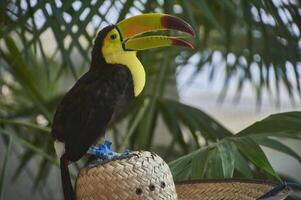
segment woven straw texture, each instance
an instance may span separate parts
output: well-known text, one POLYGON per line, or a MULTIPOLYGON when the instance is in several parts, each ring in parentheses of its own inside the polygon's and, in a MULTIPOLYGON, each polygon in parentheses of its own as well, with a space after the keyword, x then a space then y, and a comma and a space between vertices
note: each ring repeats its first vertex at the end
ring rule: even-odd
POLYGON ((134 156, 127 158, 108 162, 104 164, 100 164, 94 167, 81 169, 76 182, 76 200, 115 200, 119 199, 126 200, 149 200, 153 199, 176 200, 177 198, 175 187, 169 167, 160 157, 153 153, 140 151, 142 152, 133 152, 134 156))
MULTIPOLYGON (((178 196, 178 200, 196 200, 200 199, 205 200, 254 200, 269 191, 276 186, 276 183, 262 181, 240 180, 206 180, 204 181, 195 181, 176 183, 176 189, 178 196)), ((289 189, 287 189, 278 194, 277 199, 285 199, 289 193, 289 189)))
MULTIPOLYGON (((79 200, 155 200, 177 200, 175 199, 184 200, 254 200, 272 189, 277 183, 263 181, 249 180, 235 180, 231 179, 227 180, 200 180, 179 182, 175 185, 169 167, 160 157, 153 153, 141 151, 139 152, 133 152, 131 157, 112 161, 105 163, 98 163, 95 167, 85 168, 81 169, 76 182, 76 199, 79 200)), ((277 199, 285 199, 289 192, 289 188, 280 193, 277 199)))

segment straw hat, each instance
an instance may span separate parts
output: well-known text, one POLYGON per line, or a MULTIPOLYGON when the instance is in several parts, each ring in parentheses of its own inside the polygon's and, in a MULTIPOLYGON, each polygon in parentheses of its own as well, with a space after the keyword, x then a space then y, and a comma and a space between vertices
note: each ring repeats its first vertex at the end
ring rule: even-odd
MULTIPOLYGON (((105 163, 101 162, 92 167, 88 167, 81 169, 75 185, 76 191, 76 200, 115 200, 119 199, 126 200, 155 200, 159 199, 170 200, 193 200, 202 199, 211 200, 215 199, 232 200, 252 200, 257 198, 274 188, 277 184, 273 182, 246 180, 216 180, 190 181, 180 182, 175 185, 168 165, 157 155, 153 153, 144 151, 132 152, 129 157, 111 161, 105 163)), ((288 194, 289 190, 285 189, 277 195, 278 199, 284 199, 288 194)))
POLYGON ((149 152, 131 152, 131 157, 99 164, 94 167, 81 169, 76 182, 76 199, 79 200, 142 200, 161 199, 172 200, 176 200, 177 196, 172 176, 168 165, 156 154, 149 152))

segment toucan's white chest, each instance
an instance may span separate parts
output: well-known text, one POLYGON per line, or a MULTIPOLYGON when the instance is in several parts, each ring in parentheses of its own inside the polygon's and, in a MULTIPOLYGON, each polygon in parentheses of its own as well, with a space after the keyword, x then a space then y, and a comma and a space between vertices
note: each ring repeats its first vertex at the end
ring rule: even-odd
POLYGON ((134 89, 134 95, 137 96, 141 93, 145 85, 145 71, 143 66, 139 60, 136 55, 136 51, 121 51, 119 52, 115 52, 105 56, 105 59, 107 63, 114 64, 120 64, 124 65, 128 67, 131 73, 133 79, 134 89))

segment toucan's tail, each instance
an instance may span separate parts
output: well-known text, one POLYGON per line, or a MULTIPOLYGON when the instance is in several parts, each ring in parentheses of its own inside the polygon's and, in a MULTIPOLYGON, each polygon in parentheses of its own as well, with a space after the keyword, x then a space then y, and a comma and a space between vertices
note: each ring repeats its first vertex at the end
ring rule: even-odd
POLYGON ((62 182, 64 197, 65 200, 74 200, 75 198, 75 197, 71 181, 70 176, 69 170, 68 167, 68 163, 66 161, 66 155, 64 154, 60 159, 60 160, 61 178, 62 182))

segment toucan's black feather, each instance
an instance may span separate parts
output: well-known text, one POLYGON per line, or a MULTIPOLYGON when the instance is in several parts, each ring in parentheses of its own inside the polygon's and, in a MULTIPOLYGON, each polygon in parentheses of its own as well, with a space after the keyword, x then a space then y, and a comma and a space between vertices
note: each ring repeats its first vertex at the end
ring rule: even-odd
POLYGON ((94 42, 94 44, 91 55, 92 59, 90 67, 93 68, 100 67, 108 65, 107 64, 102 53, 101 54, 102 43, 104 38, 108 33, 109 32, 116 27, 115 25, 111 25, 102 29, 98 34, 94 42))
POLYGON ((55 139, 65 144, 65 149, 64 160, 61 159, 60 163, 65 200, 71 200, 74 196, 67 164, 68 161, 74 162, 80 159, 87 151, 92 144, 101 136, 105 134, 106 127, 115 115, 121 112, 134 97, 134 89, 132 76, 127 66, 116 64, 107 64, 101 52, 102 40, 110 30, 116 26, 108 26, 101 31, 96 38, 92 53, 92 62, 89 71, 82 76, 64 97, 58 107, 54 116, 52 130, 52 134, 55 139))
POLYGON ((134 97, 133 88, 133 84, 131 74, 126 66, 119 65, 115 65, 113 66, 108 66, 101 69, 92 69, 80 78, 71 90, 65 95, 55 114, 52 132, 56 139, 65 143, 65 149, 66 155, 69 160, 74 162, 78 160, 86 153, 88 149, 100 136, 104 135, 106 127, 111 120, 113 115, 119 113, 129 102, 134 97))
MULTIPOLYGON (((78 160, 86 153, 89 148, 100 136, 104 135, 106 127, 116 113, 119 113, 129 102, 134 96, 132 78, 128 68, 121 65, 117 65, 106 68, 106 72, 96 70, 93 72, 90 71, 85 74, 65 96, 58 108, 54 118, 52 133, 56 139, 65 143, 65 155, 67 160, 74 162, 78 160)), ((68 166, 61 163, 62 182, 65 193, 69 193, 72 186, 70 180, 66 182, 69 178, 68 166)), ((64 200, 72 200, 68 198, 64 200)))
POLYGON ((58 108, 54 118, 53 133, 56 139, 65 143, 65 149, 68 159, 73 162, 79 160, 87 151, 90 146, 96 141, 99 136, 104 135, 106 127, 111 120, 114 113, 119 113, 122 108, 125 107, 134 96, 132 78, 128 68, 121 65, 114 65, 101 70, 95 69, 86 73, 85 75, 81 77, 70 91, 66 94, 58 108))

